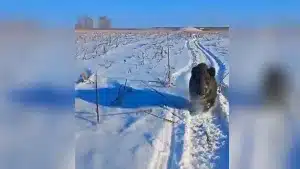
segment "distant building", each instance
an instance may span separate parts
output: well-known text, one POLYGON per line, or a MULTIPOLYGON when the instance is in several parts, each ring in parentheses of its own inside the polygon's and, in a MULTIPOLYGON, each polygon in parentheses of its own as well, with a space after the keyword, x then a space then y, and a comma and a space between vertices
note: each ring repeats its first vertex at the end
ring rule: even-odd
POLYGON ((90 29, 94 28, 94 26, 93 19, 87 16, 82 16, 84 17, 80 17, 77 22, 75 26, 75 29, 90 29))
POLYGON ((110 29, 111 27, 111 20, 106 17, 107 16, 103 16, 99 18, 98 28, 103 29, 110 29))

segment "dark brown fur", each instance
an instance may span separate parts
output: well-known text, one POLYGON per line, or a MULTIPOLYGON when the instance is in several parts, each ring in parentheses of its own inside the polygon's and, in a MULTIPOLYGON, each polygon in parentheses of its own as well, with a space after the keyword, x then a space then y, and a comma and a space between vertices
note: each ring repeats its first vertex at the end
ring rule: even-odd
POLYGON ((196 99, 200 97, 201 97, 201 103, 204 104, 205 110, 207 110, 212 107, 215 103, 215 100, 217 96, 217 86, 218 86, 214 76, 215 76, 215 68, 211 67, 210 69, 205 63, 201 63, 192 68, 192 75, 189 82, 189 89, 190 99, 192 102, 196 99))

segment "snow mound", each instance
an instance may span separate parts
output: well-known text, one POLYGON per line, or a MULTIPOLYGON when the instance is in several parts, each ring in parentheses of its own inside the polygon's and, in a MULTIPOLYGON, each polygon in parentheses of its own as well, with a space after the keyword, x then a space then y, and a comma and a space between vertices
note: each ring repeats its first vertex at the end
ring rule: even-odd
POLYGON ((180 29, 183 31, 196 32, 194 31, 198 32, 196 31, 200 31, 202 30, 192 27, 187 27, 180 29))

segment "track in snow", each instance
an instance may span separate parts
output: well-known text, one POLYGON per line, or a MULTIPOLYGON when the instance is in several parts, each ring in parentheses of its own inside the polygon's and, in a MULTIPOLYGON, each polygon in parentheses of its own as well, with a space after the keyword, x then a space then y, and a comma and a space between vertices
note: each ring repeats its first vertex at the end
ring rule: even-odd
MULTIPOLYGON (((222 133, 220 129, 214 123, 214 118, 211 113, 204 114, 200 114, 194 117, 190 116, 188 111, 184 111, 178 110, 178 113, 185 114, 185 119, 181 123, 173 125, 172 138, 170 154, 168 162, 168 169, 174 169, 178 168, 182 169, 211 168, 215 165, 211 162, 217 158, 215 152, 225 143, 221 141, 226 137, 222 133)), ((188 94, 186 90, 184 93, 182 89, 188 89, 188 81, 190 77, 190 72, 192 67, 198 63, 205 62, 210 65, 216 67, 217 72, 219 77, 223 75, 225 71, 223 64, 220 60, 216 61, 216 57, 211 56, 199 43, 196 39, 191 39, 193 40, 188 41, 186 45, 189 50, 190 61, 188 65, 173 75, 176 81, 177 90, 187 97, 188 94)), ((225 100, 227 98, 221 97, 225 100)))

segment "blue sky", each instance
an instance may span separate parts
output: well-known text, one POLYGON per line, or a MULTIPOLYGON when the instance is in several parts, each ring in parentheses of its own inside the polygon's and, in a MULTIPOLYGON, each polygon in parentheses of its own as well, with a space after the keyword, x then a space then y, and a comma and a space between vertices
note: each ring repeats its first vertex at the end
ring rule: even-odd
POLYGON ((99 16, 106 15, 112 19, 113 26, 118 27, 138 27, 161 26, 187 26, 191 25, 208 26, 215 26, 230 25, 238 23, 257 24, 255 25, 263 24, 277 20, 295 20, 299 21, 299 10, 300 2, 287 0, 283 1, 270 0, 266 1, 260 0, 244 1, 234 0, 230 1, 226 0, 80 0, 50 0, 46 1, 42 0, 2 0, 0 8, 0 17, 9 18, 13 17, 32 18, 44 21, 43 23, 51 25, 58 25, 73 26, 78 16, 83 15, 89 15, 95 19, 99 16))

